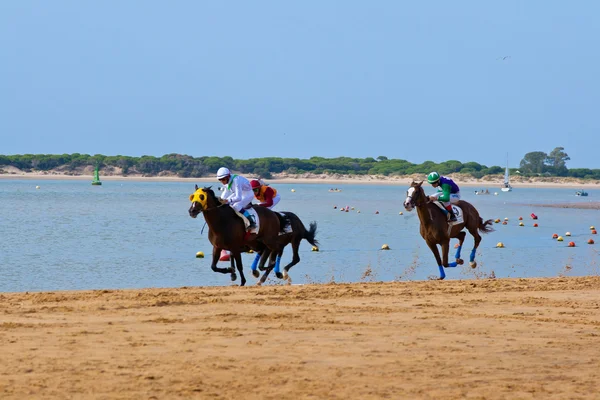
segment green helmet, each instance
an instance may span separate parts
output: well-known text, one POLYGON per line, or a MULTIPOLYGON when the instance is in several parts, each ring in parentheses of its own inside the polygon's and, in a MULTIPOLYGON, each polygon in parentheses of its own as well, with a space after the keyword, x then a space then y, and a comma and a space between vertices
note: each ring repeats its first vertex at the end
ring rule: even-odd
POLYGON ((440 175, 436 172, 432 172, 427 176, 427 180, 429 184, 432 184, 438 182, 440 179, 440 175))

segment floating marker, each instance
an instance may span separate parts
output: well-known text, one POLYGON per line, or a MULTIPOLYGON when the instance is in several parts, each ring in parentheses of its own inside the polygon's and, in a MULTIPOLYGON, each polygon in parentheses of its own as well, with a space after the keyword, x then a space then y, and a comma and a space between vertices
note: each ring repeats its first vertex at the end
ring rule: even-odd
POLYGON ((201 251, 200 251, 196 253, 196 258, 204 258, 204 253, 201 251))
POLYGON ((558 236, 555 232, 552 236, 553 240, 554 239, 558 238, 558 236))
POLYGON ((523 220, 523 218, 521 216, 517 219, 522 220, 523 220))
POLYGON ((502 242, 498 242, 496 246, 498 248, 503 248, 505 247, 503 243, 502 242))
POLYGON ((524 224, 525 223, 521 222, 520 221, 519 226, 524 226, 524 224))
POLYGON ((591 234, 597 234, 597 232, 595 229, 591 231, 591 234))
POLYGON ((535 223, 534 222, 533 227, 538 227, 538 225, 539 224, 535 223))
POLYGON ((388 244, 383 244, 381 248, 383 250, 390 250, 390 248, 388 244))
POLYGON ((399 215, 403 215, 403 211, 402 213, 400 210, 399 215))
POLYGON ((571 233, 570 232, 566 232, 565 235, 566 236, 571 236, 571 233))
POLYGON ((375 214, 379 214, 379 211, 376 211, 375 214))
POLYGON ((320 249, 316 246, 313 246, 311 250, 311 251, 316 252, 320 251, 318 250, 320 249))
POLYGON ((590 226, 590 230, 595 230, 595 228, 592 224, 592 226, 590 226))
POLYGON ((562 242, 564 240, 562 236, 558 236, 557 241, 561 241, 562 242))
POLYGON ((568 247, 575 247, 575 243, 571 241, 571 242, 568 243, 568 247))
POLYGON ((36 189, 40 189, 40 186, 36 186, 36 189))
POLYGON ((220 256, 219 261, 230 261, 230 255, 226 250, 222 250, 220 256))
POLYGON ((587 243, 590 244, 594 244, 595 243, 593 239, 589 239, 587 243))

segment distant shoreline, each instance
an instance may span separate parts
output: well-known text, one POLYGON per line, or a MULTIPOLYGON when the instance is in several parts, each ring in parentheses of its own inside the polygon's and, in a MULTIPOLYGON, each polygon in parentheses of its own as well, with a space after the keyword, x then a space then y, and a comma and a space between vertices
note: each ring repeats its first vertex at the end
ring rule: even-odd
MULTIPOLYGON (((321 175, 311 174, 293 175, 283 173, 273 174, 273 179, 265 179, 266 182, 274 184, 313 184, 318 183, 327 184, 332 186, 350 184, 391 185, 408 186, 413 179, 423 181, 424 177, 410 176, 346 175, 321 175)), ((518 177, 510 182, 514 189, 523 188, 562 188, 587 189, 600 188, 600 181, 595 181, 584 182, 573 178, 550 178, 532 178, 525 180, 518 177)), ((68 175, 54 171, 45 173, 41 172, 17 172, 0 174, 0 180, 72 180, 89 181, 93 180, 93 175, 68 175)), ((195 178, 184 178, 173 176, 158 176, 150 177, 138 175, 125 176, 115 175, 101 175, 101 181, 132 181, 210 183, 218 184, 217 180, 209 177, 195 178)), ((486 189, 492 193, 499 190, 503 181, 501 177, 497 178, 480 179, 460 177, 453 177, 460 186, 485 190, 486 189)), ((256 178, 249 174, 245 176, 251 179, 256 178)))

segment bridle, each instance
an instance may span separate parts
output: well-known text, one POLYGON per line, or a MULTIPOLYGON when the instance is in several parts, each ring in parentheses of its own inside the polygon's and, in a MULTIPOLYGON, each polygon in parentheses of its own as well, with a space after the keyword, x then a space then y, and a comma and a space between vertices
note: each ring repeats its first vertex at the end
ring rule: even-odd
POLYGON ((408 192, 406 197, 410 199, 410 204, 414 207, 419 207, 429 202, 429 200, 424 200, 424 195, 423 197, 424 192, 421 186, 413 186, 414 191, 412 195, 408 195, 408 192), (416 196, 414 195, 418 193, 418 195, 416 196), (415 196, 417 199, 415 202, 415 196))

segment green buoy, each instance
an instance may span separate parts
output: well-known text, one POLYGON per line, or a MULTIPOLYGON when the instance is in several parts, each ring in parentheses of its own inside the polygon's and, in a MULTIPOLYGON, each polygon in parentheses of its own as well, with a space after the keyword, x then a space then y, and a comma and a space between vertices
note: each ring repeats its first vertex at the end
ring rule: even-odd
POLYGON ((102 185, 102 182, 100 181, 99 174, 99 169, 97 165, 94 172, 94 178, 91 184, 94 185, 102 185))

